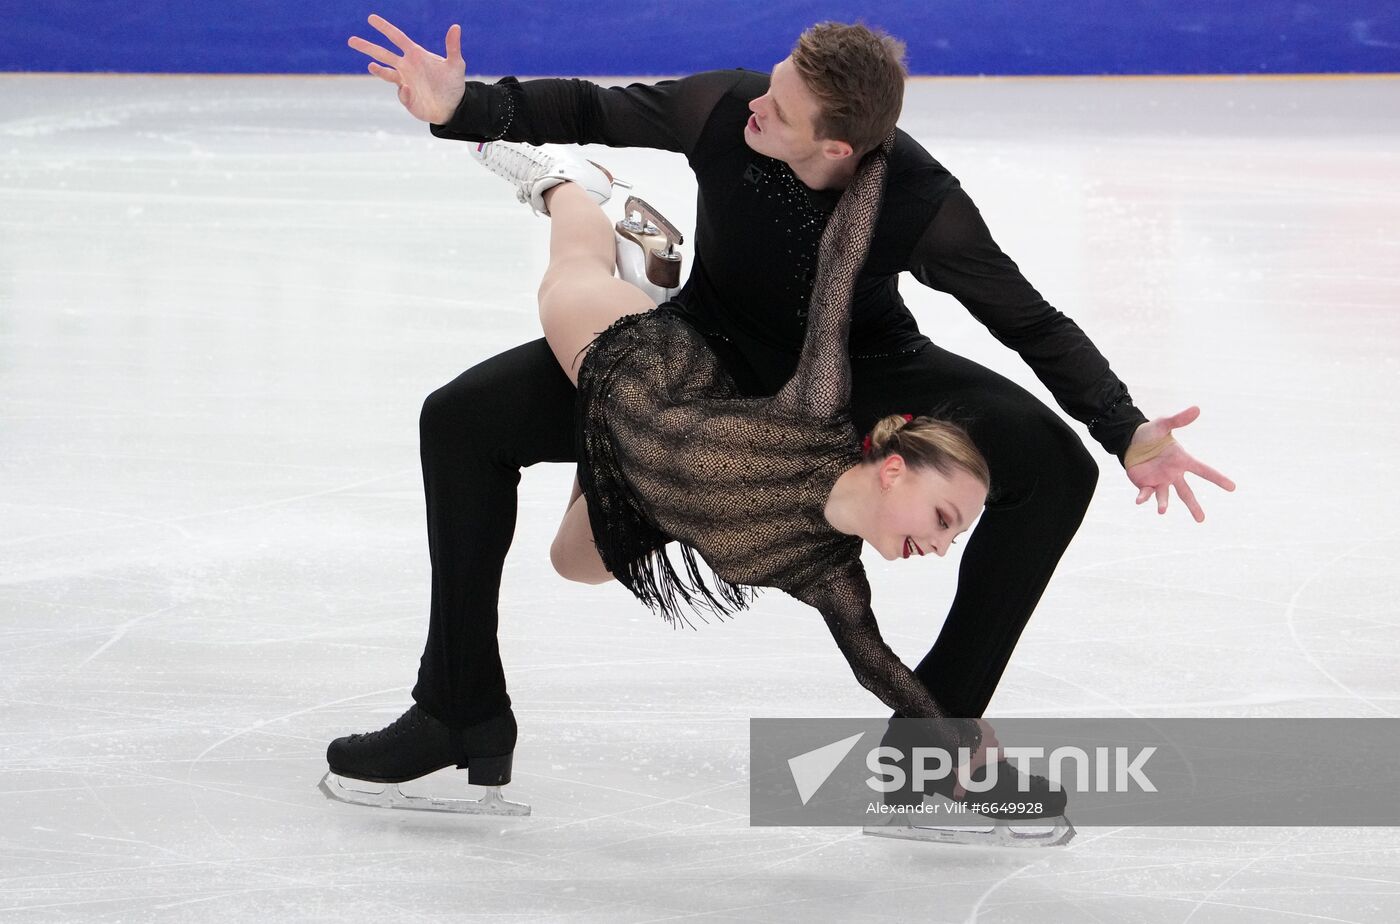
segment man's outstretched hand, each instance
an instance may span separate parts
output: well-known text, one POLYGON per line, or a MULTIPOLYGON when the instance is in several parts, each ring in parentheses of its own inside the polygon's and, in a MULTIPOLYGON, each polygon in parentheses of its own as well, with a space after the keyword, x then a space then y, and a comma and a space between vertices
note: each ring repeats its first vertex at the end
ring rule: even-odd
POLYGON ((1132 483, 1140 489, 1136 503, 1140 505, 1155 494, 1159 513, 1166 513, 1171 488, 1175 488, 1178 495, 1188 508, 1196 522, 1204 521, 1204 513, 1184 476, 1189 472, 1206 479, 1227 491, 1235 491, 1235 483, 1223 474, 1197 460, 1171 438, 1172 431, 1196 420, 1200 413, 1199 407, 1193 406, 1177 414, 1152 420, 1139 426, 1129 446, 1126 461, 1131 462, 1135 451, 1148 453, 1150 457, 1127 467, 1126 472, 1132 483))
POLYGON ((373 59, 368 66, 370 73, 396 85, 400 102, 414 117, 427 122, 441 124, 449 121, 460 103, 465 91, 465 63, 461 53, 461 26, 454 24, 448 29, 445 42, 446 58, 431 53, 414 42, 400 30, 377 14, 372 14, 367 21, 403 53, 399 54, 357 36, 350 37, 347 45, 373 59))

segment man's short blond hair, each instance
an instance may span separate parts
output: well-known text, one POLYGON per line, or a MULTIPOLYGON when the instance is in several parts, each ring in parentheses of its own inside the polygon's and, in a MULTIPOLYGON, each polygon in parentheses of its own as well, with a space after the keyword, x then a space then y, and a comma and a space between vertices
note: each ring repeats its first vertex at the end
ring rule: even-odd
POLYGON ((795 69, 818 100, 820 107, 815 126, 816 138, 845 141, 860 155, 878 146, 894 127, 900 113, 907 74, 904 43, 877 29, 873 30, 861 24, 823 22, 809 28, 799 36, 791 55, 795 69))

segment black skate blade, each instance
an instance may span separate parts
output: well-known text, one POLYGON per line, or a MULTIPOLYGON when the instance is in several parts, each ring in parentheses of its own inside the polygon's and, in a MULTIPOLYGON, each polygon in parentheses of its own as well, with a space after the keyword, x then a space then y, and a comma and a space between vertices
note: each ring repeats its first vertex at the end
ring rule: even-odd
POLYGON ((483 798, 478 800, 421 796, 405 794, 397 784, 378 784, 340 776, 328 771, 317 786, 329 800, 370 807, 465 814, 522 817, 531 815, 531 805, 504 800, 499 786, 486 786, 483 798))

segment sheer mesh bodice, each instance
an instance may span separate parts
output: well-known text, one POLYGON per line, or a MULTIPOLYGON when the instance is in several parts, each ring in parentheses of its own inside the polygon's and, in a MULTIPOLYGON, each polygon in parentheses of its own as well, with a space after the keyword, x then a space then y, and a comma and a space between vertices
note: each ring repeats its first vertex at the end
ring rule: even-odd
MULTIPOLYGON (((595 340, 579 371, 580 479, 599 551, 610 571, 640 598, 672 620, 687 620, 687 607, 726 613, 746 605, 749 586, 776 587, 819 610, 860 682, 895 710, 909 717, 942 718, 943 710, 881 638, 870 604, 870 589, 859 557, 862 539, 837 532, 825 519, 824 508, 836 479, 861 459, 858 436, 848 414, 850 368, 847 344, 853 286, 867 253, 884 186, 888 143, 865 159, 823 231, 805 339, 797 370, 774 397, 741 397, 706 342, 678 313, 664 308, 622 318, 595 340), (661 548, 670 538, 680 541, 684 574, 678 573, 661 548), (696 552, 719 578, 711 588, 699 571, 696 552)), ((962 724, 941 729, 949 741, 968 741, 971 731, 962 724)))

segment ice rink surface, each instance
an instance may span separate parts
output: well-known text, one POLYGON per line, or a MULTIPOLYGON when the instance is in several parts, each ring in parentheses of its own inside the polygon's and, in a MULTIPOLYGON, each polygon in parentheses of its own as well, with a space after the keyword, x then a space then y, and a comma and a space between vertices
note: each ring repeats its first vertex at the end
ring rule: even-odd
MULTIPOLYGON (((551 573, 546 555, 573 473, 557 464, 524 472, 517 537, 503 577, 501 644, 522 733, 509 795, 534 804, 530 819, 479 819, 330 804, 316 789, 331 738, 384 725, 407 708, 427 623, 428 574, 416 422, 423 397, 465 368, 538 334, 534 298, 548 230, 455 143, 433 140, 373 78, 214 78, 0 76, 0 919, 26 921, 428 920, 1097 922, 1386 921, 1400 920, 1400 830, 1088 828, 1066 849, 1016 852, 887 841, 846 829, 748 828, 748 717, 884 714, 852 677, 816 613, 772 591, 732 622, 673 632, 616 586, 572 587, 551 573)), ((1195 525, 1177 500, 1159 517, 1077 424, 1104 469, 1096 498, 993 699, 990 716, 1394 716, 1400 707, 1400 527, 1394 489, 1400 426, 1400 79, 1327 80, 915 80, 901 124, 962 179, 1001 244, 1038 288, 1091 335, 1149 416, 1203 407, 1181 441, 1240 484, 1233 496, 1196 482, 1208 520, 1195 525)), ((877 616, 895 651, 913 664, 933 640, 953 589, 956 559, 887 563, 868 553, 877 616)), ((1045 388, 953 300, 906 279, 902 289, 926 334, 1049 398, 1045 388)), ((684 227, 693 227, 693 181, 680 155, 600 149, 591 152, 684 227)), ((459 785, 449 770, 424 781, 440 794, 459 785)))

